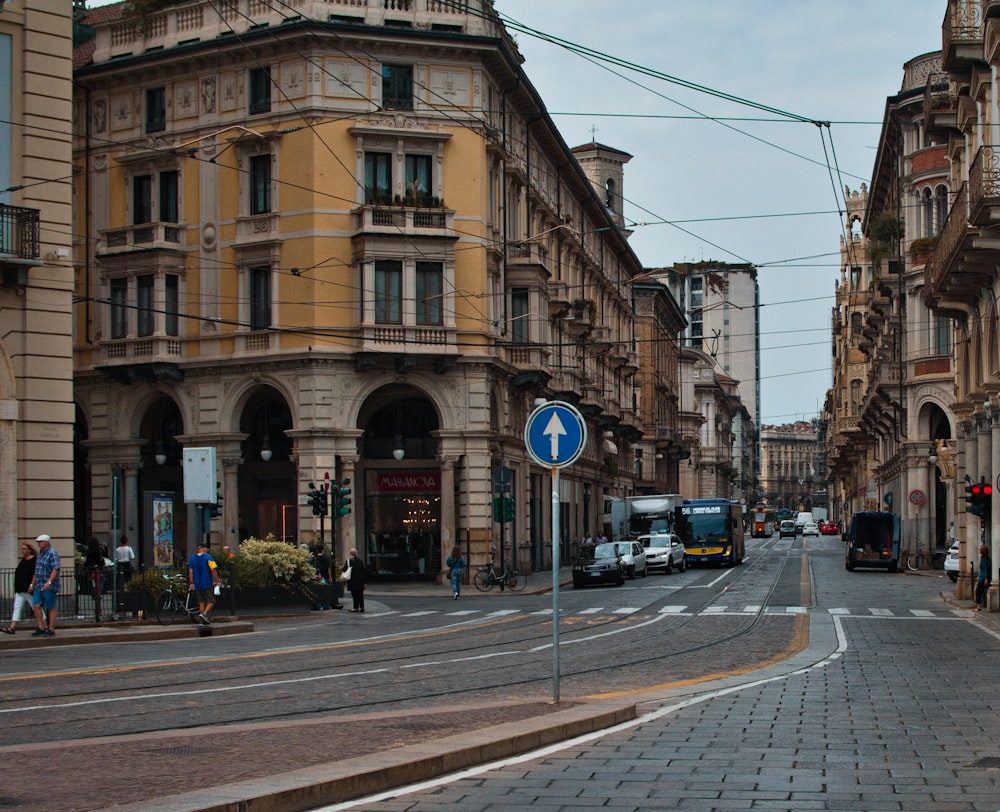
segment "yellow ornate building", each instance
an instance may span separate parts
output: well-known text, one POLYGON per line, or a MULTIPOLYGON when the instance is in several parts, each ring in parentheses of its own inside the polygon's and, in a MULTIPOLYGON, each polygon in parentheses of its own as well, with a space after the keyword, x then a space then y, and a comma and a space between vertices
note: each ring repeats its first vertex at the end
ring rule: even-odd
POLYGON ((78 279, 75 348, 81 487, 78 510, 98 536, 126 532, 151 561, 153 503, 171 508, 175 556, 197 535, 197 511, 185 499, 183 452, 214 447, 222 506, 210 532, 221 543, 267 534, 308 542, 335 527, 339 555, 355 546, 380 577, 435 577, 454 543, 479 564, 493 539, 524 568, 545 568, 551 561, 549 472, 530 463, 522 432, 536 398, 569 400, 587 416, 590 440, 581 460, 561 476, 562 542, 598 526, 605 497, 635 491, 634 444, 643 434, 632 394, 637 361, 629 280, 643 272, 622 227, 620 174, 602 179, 599 161, 584 169, 560 136, 521 66, 522 58, 487 1, 378 3, 353 0, 234 1, 223 4, 193 1, 169 4, 142 20, 121 19, 119 5, 94 10, 88 20, 94 37, 77 49, 74 143, 78 279), (308 487, 350 479, 349 515, 314 517, 308 487), (510 522, 492 508, 497 495, 515 502, 510 522))

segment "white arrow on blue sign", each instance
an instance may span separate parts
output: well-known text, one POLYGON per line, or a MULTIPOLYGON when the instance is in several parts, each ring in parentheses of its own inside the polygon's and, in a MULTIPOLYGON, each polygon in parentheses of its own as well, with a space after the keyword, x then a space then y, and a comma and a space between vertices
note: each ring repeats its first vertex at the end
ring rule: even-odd
POLYGON ((526 447, 530 455, 541 465, 549 467, 563 467, 575 461, 583 451, 587 442, 587 430, 586 423, 581 413, 571 404, 559 401, 551 401, 536 407, 528 418, 524 435, 526 447))

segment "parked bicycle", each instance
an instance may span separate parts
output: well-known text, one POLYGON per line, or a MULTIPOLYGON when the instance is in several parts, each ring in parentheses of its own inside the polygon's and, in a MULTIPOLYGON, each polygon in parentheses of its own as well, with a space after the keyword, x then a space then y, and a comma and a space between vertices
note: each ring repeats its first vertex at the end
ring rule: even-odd
POLYGON ((178 616, 185 615, 190 622, 197 622, 199 614, 199 607, 193 591, 189 590, 186 579, 182 576, 165 576, 166 585, 154 601, 154 612, 158 622, 162 625, 171 625, 178 616), (179 593, 183 588, 183 598, 179 593))
POLYGON ((527 580, 526 576, 511 569, 509 563, 505 565, 503 571, 498 573, 492 560, 486 566, 479 569, 473 579, 473 583, 479 591, 488 592, 492 590, 494 586, 499 586, 500 590, 509 589, 515 592, 522 592, 526 586, 527 580))

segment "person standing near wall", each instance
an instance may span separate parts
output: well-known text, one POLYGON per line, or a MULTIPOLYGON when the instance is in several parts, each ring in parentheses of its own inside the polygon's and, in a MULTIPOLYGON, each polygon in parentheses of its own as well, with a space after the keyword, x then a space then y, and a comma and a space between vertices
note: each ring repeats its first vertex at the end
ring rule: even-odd
POLYGON ((977 581, 975 591, 975 611, 980 612, 986 605, 988 593, 991 581, 992 565, 988 546, 984 544, 980 546, 979 555, 979 568, 977 581))

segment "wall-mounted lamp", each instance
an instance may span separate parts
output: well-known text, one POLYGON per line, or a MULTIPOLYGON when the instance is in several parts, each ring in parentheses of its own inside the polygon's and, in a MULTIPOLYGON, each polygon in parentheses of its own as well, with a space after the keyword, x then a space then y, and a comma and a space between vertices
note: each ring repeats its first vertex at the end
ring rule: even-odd
POLYGON ((262 461, 269 462, 273 456, 273 452, 270 445, 269 426, 268 404, 265 400, 264 407, 264 429, 261 440, 260 455, 262 461))
POLYGON ((393 458, 397 461, 402 461, 405 455, 405 450, 400 428, 400 409, 399 400, 397 400, 395 405, 396 409, 396 432, 393 445, 392 454, 393 458))
POLYGON ((929 466, 936 466, 938 462, 938 457, 936 453, 936 447, 932 446, 929 453, 927 460, 929 466))
POLYGON ((162 441, 156 445, 155 459, 156 463, 161 466, 165 464, 167 460, 167 455, 164 448, 162 441))

